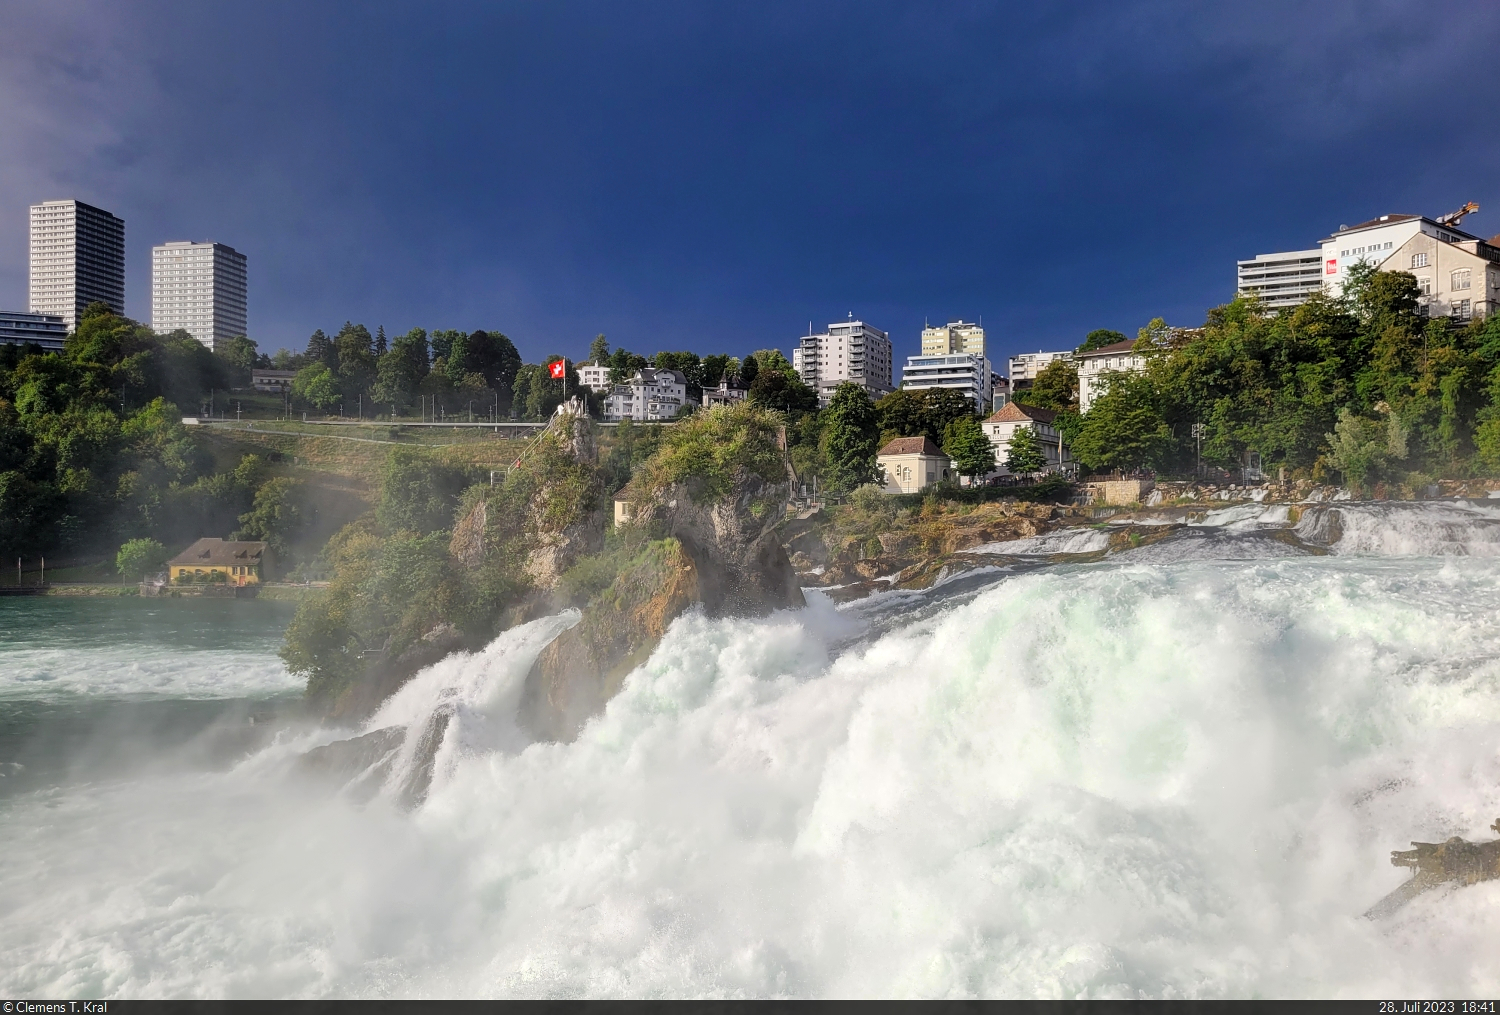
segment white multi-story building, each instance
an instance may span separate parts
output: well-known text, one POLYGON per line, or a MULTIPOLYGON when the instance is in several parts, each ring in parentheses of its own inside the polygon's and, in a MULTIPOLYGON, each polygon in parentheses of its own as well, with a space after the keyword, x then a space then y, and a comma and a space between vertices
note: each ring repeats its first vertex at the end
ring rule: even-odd
POLYGON ((980 325, 959 321, 955 321, 939 327, 925 327, 921 336, 921 355, 926 356, 936 356, 965 353, 981 356, 986 354, 984 329, 980 325))
POLYGON ((613 386, 606 397, 603 412, 606 421, 631 420, 641 422, 661 422, 675 418, 684 405, 695 404, 687 396, 686 379, 680 371, 648 367, 638 372, 629 382, 613 386))
POLYGON ((1354 226, 1341 226, 1337 232, 1321 241, 1325 288, 1333 296, 1340 295, 1350 267, 1357 263, 1366 262, 1388 270, 1405 270, 1407 266, 1389 262, 1394 252, 1416 236, 1423 235, 1453 245, 1482 239, 1459 229, 1457 224, 1467 212, 1437 220, 1416 215, 1388 214, 1354 226))
POLYGON ((1056 412, 1029 406, 1012 401, 1005 405, 981 423, 981 428, 990 440, 996 456, 997 475, 1006 476, 1013 475, 1005 466, 1011 440, 1018 430, 1028 427, 1035 435, 1046 460, 1042 472, 1053 472, 1069 467, 1073 460, 1068 450, 1063 446, 1059 432, 1055 426, 1056 412))
POLYGON ((244 255, 223 243, 178 241, 152 247, 152 328, 162 335, 181 328, 212 350, 217 342, 247 334, 247 261, 244 255))
POLYGON ((885 332, 853 319, 828 325, 827 333, 804 336, 793 353, 793 365, 804 382, 818 393, 820 405, 826 408, 838 386, 847 381, 859 384, 875 399, 893 390, 892 344, 885 332))
POLYGON ((1078 354, 1076 358, 1079 382, 1079 412, 1086 413, 1092 404, 1107 387, 1107 375, 1115 373, 1135 373, 1145 369, 1145 358, 1134 351, 1138 340, 1128 340, 1078 354))
POLYGON ((35 345, 46 351, 62 351, 68 330, 61 316, 0 311, 0 344, 35 345))
POLYGON ((608 392, 611 388, 610 373, 611 369, 608 365, 588 364, 582 364, 577 367, 580 383, 584 386, 596 392, 608 392))
POLYGON ((1035 353, 1022 353, 1009 357, 1009 378, 1013 394, 1025 388, 1029 388, 1040 372, 1056 360, 1071 361, 1074 357, 1073 351, 1059 351, 1049 352, 1039 351, 1035 353))
POLYGON ((29 309, 31 313, 61 317, 66 328, 75 328, 84 309, 93 302, 103 302, 117 314, 124 315, 124 221, 108 212, 75 200, 56 200, 30 206, 29 309))
POLYGON ((943 355, 924 355, 908 357, 902 372, 902 389, 924 389, 937 388, 960 391, 973 401, 976 412, 982 412, 989 406, 992 392, 992 370, 989 361, 981 354, 960 353, 943 355))
POLYGON ((1237 261, 1237 292, 1257 296, 1263 306, 1273 309, 1298 306, 1311 296, 1323 290, 1323 258, 1321 248, 1307 250, 1255 255, 1253 259, 1237 261))

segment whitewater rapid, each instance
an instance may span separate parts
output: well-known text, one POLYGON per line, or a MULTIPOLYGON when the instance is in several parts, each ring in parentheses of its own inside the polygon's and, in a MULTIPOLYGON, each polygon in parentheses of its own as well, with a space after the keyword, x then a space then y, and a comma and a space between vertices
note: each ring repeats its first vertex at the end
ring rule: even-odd
MULTIPOLYGON (((574 617, 561 614, 506 633, 481 653, 447 659, 415 678, 369 725, 418 724, 440 706, 454 711, 425 804, 406 812, 388 792, 364 801, 296 778, 292 759, 333 734, 294 729, 225 772, 186 771, 69 786, 0 801, 0 988, 7 996, 1012 997, 1492 996, 1500 986, 1500 881, 1422 897, 1387 922, 1359 916, 1406 877, 1387 857, 1412 839, 1491 838, 1500 798, 1500 561, 1477 553, 1390 556, 1350 551, 1323 556, 1157 562, 1131 555, 987 577, 987 586, 835 606, 814 592, 808 609, 752 621, 684 616, 574 744, 530 743, 514 724, 514 706, 532 657, 574 617), (896 622, 872 623, 884 603, 908 603, 896 622)), ((1467 538, 1483 544, 1489 522, 1479 519, 1467 538)))

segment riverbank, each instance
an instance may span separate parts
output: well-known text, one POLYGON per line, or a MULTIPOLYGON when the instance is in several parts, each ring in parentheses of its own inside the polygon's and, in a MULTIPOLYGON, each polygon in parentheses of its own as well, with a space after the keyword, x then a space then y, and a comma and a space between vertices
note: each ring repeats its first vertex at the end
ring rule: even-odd
MULTIPOLYGON (((76 597, 137 597, 142 595, 141 587, 138 583, 122 584, 92 583, 49 583, 44 587, 34 588, 9 586, 0 588, 0 592, 16 590, 13 594, 76 597)), ((326 583, 301 584, 268 583, 259 586, 252 598, 275 601, 299 602, 326 587, 326 583)), ((180 589, 166 588, 155 598, 170 599, 190 599, 203 598, 200 592, 201 587, 190 586, 180 589)))

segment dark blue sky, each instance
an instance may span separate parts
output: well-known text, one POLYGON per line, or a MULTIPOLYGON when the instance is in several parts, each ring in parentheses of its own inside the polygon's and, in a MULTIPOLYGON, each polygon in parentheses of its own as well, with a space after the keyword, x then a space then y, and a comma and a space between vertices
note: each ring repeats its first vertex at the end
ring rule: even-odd
POLYGON ((353 319, 394 334, 414 326, 502 329, 530 360, 556 350, 579 356, 597 332, 636 351, 789 349, 796 336, 850 312, 891 332, 899 356, 915 351, 923 319, 984 318, 997 366, 1011 350, 1072 346, 1095 326, 1132 332, 1155 314, 1188 326, 1232 294, 1235 258, 1311 245, 1332 228, 1387 212, 1444 213, 1471 199, 1483 206, 1464 228, 1500 234, 1500 3, 1493 1, 1275 3, 669 3, 307 4, 0 0, 0 307, 25 308, 27 204, 61 196, 97 203, 126 219, 128 313, 149 321, 149 246, 171 239, 219 239, 249 255, 251 334, 267 349, 304 346, 308 333, 353 319))

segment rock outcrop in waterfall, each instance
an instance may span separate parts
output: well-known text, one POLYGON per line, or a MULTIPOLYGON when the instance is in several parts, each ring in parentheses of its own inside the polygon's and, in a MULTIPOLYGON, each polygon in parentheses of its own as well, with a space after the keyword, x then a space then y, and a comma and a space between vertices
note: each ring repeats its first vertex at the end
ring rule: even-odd
POLYGON ((600 710, 618 690, 625 676, 649 655, 673 619, 697 605, 711 616, 755 616, 805 605, 798 579, 775 528, 783 515, 789 489, 778 417, 755 406, 742 404, 695 415, 674 427, 625 491, 630 531, 623 534, 615 578, 584 605, 582 620, 544 649, 529 675, 522 701, 521 722, 539 738, 571 740, 585 721, 600 710))

